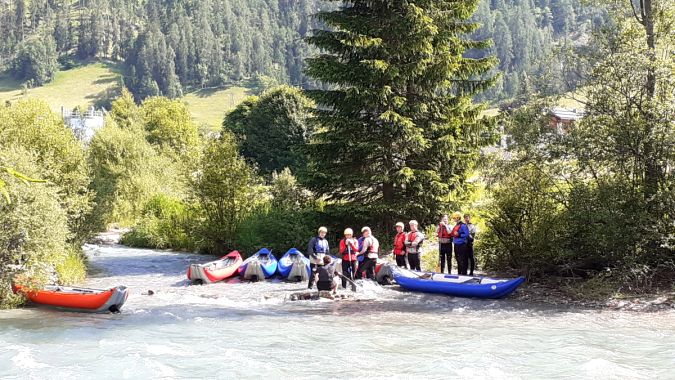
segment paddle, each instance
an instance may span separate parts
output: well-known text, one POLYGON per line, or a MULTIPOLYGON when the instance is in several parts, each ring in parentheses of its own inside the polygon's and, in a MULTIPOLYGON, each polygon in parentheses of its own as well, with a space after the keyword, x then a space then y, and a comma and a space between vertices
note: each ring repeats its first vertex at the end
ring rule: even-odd
POLYGON ((352 291, 355 292, 356 292, 356 286, 357 284, 352 280, 342 274, 341 274, 338 272, 335 273, 340 277, 344 279, 351 284, 352 291))
POLYGON ((348 256, 349 258, 350 270, 349 270, 352 283, 353 283, 354 277, 354 275, 353 270, 354 272, 353 266, 351 245, 346 239, 345 242, 348 246, 348 256))

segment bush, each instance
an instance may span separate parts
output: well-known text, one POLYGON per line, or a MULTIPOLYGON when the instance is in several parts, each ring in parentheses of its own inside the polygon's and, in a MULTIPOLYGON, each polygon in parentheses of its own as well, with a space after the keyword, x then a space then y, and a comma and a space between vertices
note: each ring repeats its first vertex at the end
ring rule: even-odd
POLYGON ((486 208, 488 222, 487 229, 477 241, 477 250, 481 251, 486 267, 494 269, 518 268, 531 275, 539 275, 558 271, 559 266, 567 264, 576 253, 568 250, 568 243, 573 237, 573 228, 559 199, 568 196, 554 180, 534 166, 530 165, 512 169, 493 191, 493 200, 486 208))
MULTIPOLYGON (((0 202, 0 277, 0 307, 15 306, 19 299, 12 296, 10 286, 13 276, 20 273, 27 273, 31 279, 42 285, 49 280, 51 273, 56 270, 57 278, 62 284, 82 280, 84 273, 83 257, 67 242, 71 234, 68 228, 68 215, 59 202, 58 186, 47 183, 32 183, 28 184, 10 176, 2 179, 8 183, 7 189, 10 197, 10 202, 0 202)), ((0 166, 10 166, 30 177, 38 176, 42 170, 39 166, 37 155, 24 149, 15 147, 0 149, 0 166)))
POLYGON ((86 258, 80 248, 67 247, 64 255, 60 261, 55 264, 55 269, 61 284, 70 285, 78 283, 84 280, 86 276, 86 266, 85 264, 86 258))
POLYGON ((144 100, 140 109, 141 113, 143 126, 147 132, 147 138, 148 142, 158 147, 163 151, 168 151, 170 156, 174 156, 179 157, 184 160, 189 160, 193 158, 197 155, 200 143, 197 125, 193 122, 186 104, 178 100, 172 100, 165 97, 151 97, 144 100))
POLYGON ((22 100, 9 107, 0 107, 0 146, 17 146, 35 154, 36 166, 35 177, 49 181, 58 187, 57 197, 68 218, 67 225, 72 233, 68 236, 75 245, 80 245, 92 231, 91 225, 85 220, 92 207, 92 195, 88 189, 90 182, 85 150, 69 128, 65 126, 60 116, 52 112, 46 102, 34 100, 22 100))
POLYGON ((289 249, 294 247, 304 252, 308 242, 315 234, 320 222, 320 214, 317 209, 312 194, 298 184, 296 179, 289 170, 286 169, 279 174, 273 173, 271 184, 269 187, 270 199, 259 207, 238 225, 236 243, 244 252, 252 253, 263 247, 271 248, 279 257, 289 249))
POLYGON ((91 221, 99 228, 104 228, 111 223, 118 223, 122 225, 133 225, 141 216, 146 205, 154 195, 160 193, 175 196, 181 195, 185 187, 185 177, 172 159, 158 154, 145 139, 144 131, 138 128, 120 128, 111 122, 99 131, 92 140, 89 147, 89 162, 92 172, 92 187, 95 193, 96 207, 93 214, 95 218, 91 221))
POLYGON ((194 251, 198 246, 193 229, 198 222, 195 210, 176 198, 160 194, 152 197, 145 207, 142 219, 134 226, 132 230, 122 236, 121 243, 129 246, 147 248, 172 249, 194 251))
POLYGON ((198 232, 204 239, 204 247, 208 252, 219 253, 233 249, 236 236, 237 225, 258 208, 265 199, 264 188, 259 182, 253 171, 239 155, 234 139, 229 133, 224 133, 220 139, 210 141, 207 145, 199 165, 199 170, 192 181, 192 189, 203 213, 203 219, 198 232))
POLYGON ((314 236, 319 225, 317 221, 317 213, 312 210, 301 210, 293 211, 274 208, 262 208, 251 214, 238 225, 237 231, 236 246, 249 255, 264 247, 271 249, 278 259, 289 249, 294 247, 304 252, 309 240, 314 236))

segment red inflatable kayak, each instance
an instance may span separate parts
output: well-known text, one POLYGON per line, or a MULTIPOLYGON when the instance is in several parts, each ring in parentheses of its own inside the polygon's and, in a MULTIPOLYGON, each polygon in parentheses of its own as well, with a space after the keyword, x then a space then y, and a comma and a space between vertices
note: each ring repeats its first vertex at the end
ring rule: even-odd
POLYGON ((128 296, 128 289, 124 286, 120 286, 105 290, 81 288, 76 288, 53 285, 47 286, 40 290, 30 290, 19 285, 13 285, 13 289, 15 293, 24 295, 33 303, 52 306, 76 311, 93 312, 111 312, 116 313, 120 311, 128 296))
POLYGON ((239 267, 243 262, 241 255, 238 251, 233 251, 217 260, 203 264, 192 264, 188 267, 187 274, 188 279, 196 283, 203 283, 208 284, 221 281, 236 274, 239 267))

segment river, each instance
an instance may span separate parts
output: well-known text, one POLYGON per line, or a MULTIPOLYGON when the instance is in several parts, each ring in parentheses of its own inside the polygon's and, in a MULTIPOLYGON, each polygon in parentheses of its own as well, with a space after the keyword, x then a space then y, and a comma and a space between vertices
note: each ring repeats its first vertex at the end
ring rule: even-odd
POLYGON ((278 282, 242 283, 237 280, 205 286, 190 286, 184 278, 188 263, 206 261, 208 257, 114 246, 87 246, 92 271, 85 285, 100 288, 123 284, 130 288, 130 296, 121 314, 82 314, 35 307, 0 312, 0 379, 266 378, 323 379, 329 378, 548 379, 675 379, 675 312, 643 313, 554 309, 509 300, 485 301, 403 292, 395 286, 384 288, 370 284, 359 290, 357 300, 288 301, 288 294, 305 289, 303 285, 278 282), (153 296, 142 294, 153 289, 153 296))

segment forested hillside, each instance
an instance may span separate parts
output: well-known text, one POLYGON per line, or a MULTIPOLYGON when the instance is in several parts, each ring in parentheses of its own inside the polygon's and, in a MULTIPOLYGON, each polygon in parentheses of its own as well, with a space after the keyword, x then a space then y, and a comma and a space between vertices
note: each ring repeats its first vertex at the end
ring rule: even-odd
POLYGON ((604 11, 586 4, 582 6, 582 0, 483 0, 473 17, 483 26, 473 36, 479 39, 492 38, 494 45, 490 52, 499 58, 499 65, 494 71, 503 73, 502 79, 483 96, 487 99, 494 100, 506 99, 533 91, 551 94, 563 93, 573 89, 579 79, 568 72, 573 71, 573 62, 567 63, 563 52, 577 48, 588 41, 592 28, 596 28, 604 24, 607 17, 604 11))
POLYGON ((160 94, 177 98, 187 86, 218 86, 260 74, 275 78, 280 82, 303 83, 302 59, 307 56, 307 48, 302 39, 309 27, 310 14, 316 11, 311 0, 288 1, 284 0, 223 0, 175 1, 97 0, 65 1, 37 0, 33 1, 11 0, 2 3, 0 17, 0 64, 22 79, 40 85, 50 80, 56 67, 57 57, 66 66, 70 61, 97 58, 125 61, 127 73, 126 84, 139 99, 160 94))
MULTIPOLYGON (((306 87, 310 85, 303 72, 303 59, 308 57, 310 48, 304 40, 313 27, 313 15, 328 4, 315 0, 198 0, 147 1, 127 0, 3 0, 0 4, 0 66, 31 87, 49 82, 59 67, 67 67, 76 61, 95 58, 125 62, 125 84, 139 100, 156 94, 173 98, 181 96, 186 89, 228 85, 261 75, 271 78, 275 82, 306 87)), ((503 78, 483 98, 497 100, 509 98, 528 88, 537 88, 556 92, 566 90, 561 79, 539 83, 531 78, 542 78, 552 71, 560 78, 561 66, 559 60, 549 58, 558 47, 583 41, 590 26, 602 23, 603 17, 591 8, 582 8, 579 0, 483 0, 474 18, 483 25, 473 37, 494 39, 495 45, 490 52, 500 58, 499 70, 504 73, 503 78)))

